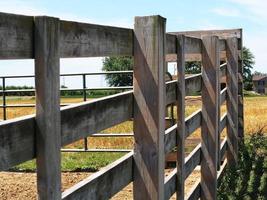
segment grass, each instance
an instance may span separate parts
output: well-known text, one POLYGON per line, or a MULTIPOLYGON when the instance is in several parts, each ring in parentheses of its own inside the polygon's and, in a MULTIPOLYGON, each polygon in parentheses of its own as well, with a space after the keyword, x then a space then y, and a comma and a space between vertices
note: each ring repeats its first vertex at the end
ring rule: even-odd
MULTIPOLYGON (((62 171, 70 171, 83 170, 94 171, 119 158, 124 153, 62 153, 62 171)), ((245 131, 246 135, 252 135, 260 130, 263 132, 267 133, 267 96, 259 96, 255 97, 244 97, 244 109, 245 131)), ((133 138, 95 138, 89 137, 89 148, 133 148, 133 138)), ((133 131, 133 122, 128 121, 103 131, 105 133, 128 133, 133 131)), ((9 119, 25 115, 32 114, 35 112, 34 108, 9 108, 7 112, 9 119)), ((201 101, 200 97, 195 96, 190 98, 190 101, 187 101, 186 106, 186 116, 188 116, 197 110, 201 107, 201 101)), ((34 103, 34 97, 8 97, 7 102, 9 104, 21 104, 34 103)), ((35 161, 30 161, 13 168, 17 170, 35 170, 35 161)), ((61 99, 61 103, 72 103, 81 102, 83 98, 65 98, 67 97, 61 99)), ((67 146, 69 148, 83 148, 83 139, 67 146)), ((200 138, 200 129, 197 129, 189 138, 200 138)), ((224 104, 221 108, 221 116, 226 111, 226 107, 224 104)), ((0 109, 0 120, 2 116, 2 109, 0 109)), ((222 134, 225 135, 225 130, 222 134)), ((2 103, 0 99, 0 104, 2 103)))

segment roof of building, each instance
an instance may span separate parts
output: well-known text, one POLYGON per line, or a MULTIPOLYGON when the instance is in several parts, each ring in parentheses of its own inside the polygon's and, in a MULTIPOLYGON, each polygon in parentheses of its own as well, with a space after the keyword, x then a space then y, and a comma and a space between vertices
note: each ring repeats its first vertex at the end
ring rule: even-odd
POLYGON ((257 81, 261 80, 265 78, 267 78, 267 75, 253 75, 252 79, 253 81, 257 81))

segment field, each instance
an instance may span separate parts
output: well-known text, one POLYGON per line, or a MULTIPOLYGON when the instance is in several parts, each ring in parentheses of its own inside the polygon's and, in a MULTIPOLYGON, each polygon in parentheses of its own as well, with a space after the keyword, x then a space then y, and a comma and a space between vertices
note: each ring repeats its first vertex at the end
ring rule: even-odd
MULTIPOLYGON (((96 171, 122 156, 125 153, 62 153, 62 157, 63 185, 63 189, 69 187, 87 176, 91 173, 96 171)), ((244 97, 244 104, 245 132, 248 135, 252 135, 260 130, 265 133, 267 133, 267 96, 260 96, 258 97, 244 97)), ((10 198, 10 196, 6 196, 9 192, 10 188, 17 187, 17 194, 20 194, 19 190, 25 181, 29 180, 30 184, 29 188, 35 188, 35 161, 33 160, 22 164, 11 169, 11 171, 15 171, 17 173, 0 173, 0 177, 7 185, 0 184, 0 197, 6 197, 10 198), (18 181, 9 183, 12 179, 9 174, 13 174, 13 179, 17 180, 22 177, 22 182, 18 181), (26 172, 24 171, 31 172, 23 175, 17 172, 26 172)), ((133 146, 133 138, 95 138, 89 137, 89 142, 88 144, 89 148, 108 148, 131 149, 133 146)), ((132 132, 133 125, 131 121, 129 121, 103 131, 105 133, 127 133, 132 132)), ((189 115, 201 107, 201 97, 188 97, 186 103, 186 115, 189 115)), ((34 113, 34 108, 8 108, 7 115, 8 119, 34 113)), ((34 97, 9 97, 7 101, 8 104, 21 104, 34 103, 34 97)), ((83 98, 62 98, 60 103, 72 103, 81 102, 83 98)), ((83 148, 83 142, 82 140, 67 146, 69 148, 83 148)), ((199 129, 188 139, 194 139, 199 138, 200 134, 200 129, 199 129)), ((194 176, 190 178, 189 177, 187 185, 192 185, 195 178, 194 176)), ((132 189, 129 185, 125 190, 130 194, 132 189)), ((225 111, 225 105, 223 105, 221 109, 221 116, 225 111)), ((25 195, 32 193, 32 189, 25 189, 28 191, 25 195)), ((0 109, 0 120, 2 116, 2 109, 0 109)), ((188 148, 190 151, 192 148, 188 148)))

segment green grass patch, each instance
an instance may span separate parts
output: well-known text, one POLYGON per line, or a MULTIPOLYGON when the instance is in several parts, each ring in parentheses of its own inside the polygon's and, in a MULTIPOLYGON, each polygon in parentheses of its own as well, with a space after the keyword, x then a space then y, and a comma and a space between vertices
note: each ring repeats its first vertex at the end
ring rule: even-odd
MULTIPOLYGON (((80 171, 93 172, 97 171, 101 168, 113 162, 118 159, 126 153, 121 153, 99 152, 82 152, 76 153, 78 152, 73 152, 69 153, 65 152, 63 154, 62 152, 61 165, 61 170, 65 172, 76 171, 80 171)), ((12 168, 10 171, 18 171, 31 172, 36 171, 36 163, 35 158, 34 160, 28 161, 12 168)))

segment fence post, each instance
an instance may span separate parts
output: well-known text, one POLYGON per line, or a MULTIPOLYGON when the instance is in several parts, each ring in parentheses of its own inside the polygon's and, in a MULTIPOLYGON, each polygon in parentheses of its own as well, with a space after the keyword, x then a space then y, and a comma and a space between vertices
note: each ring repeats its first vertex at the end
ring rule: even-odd
MULTIPOLYGON (((83 85, 83 100, 84 102, 87 101, 86 90, 86 75, 84 74, 82 75, 83 85)), ((87 138, 88 137, 84 138, 84 150, 87 151, 88 149, 88 142, 87 138)))
POLYGON ((177 199, 182 200, 184 199, 184 192, 185 170, 185 51, 185 36, 183 35, 178 35, 177 38, 177 70, 178 74, 177 101, 177 154, 177 199))
POLYGON ((7 119, 6 108, 7 110, 6 105, 6 93, 5 92, 6 88, 5 79, 3 76, 2 81, 2 88, 3 102, 2 101, 3 105, 3 120, 6 120, 7 119))
POLYGON ((243 54, 243 36, 242 29, 240 29, 240 37, 238 40, 238 48, 240 51, 240 56, 238 56, 238 137, 241 139, 245 138, 244 137, 244 118, 243 101, 243 54))
POLYGON ((217 177, 218 143, 218 139, 219 115, 219 70, 220 61, 219 46, 219 42, 218 37, 214 36, 207 36, 202 38, 202 63, 203 67, 202 72, 202 115, 201 138, 201 148, 202 152, 201 167, 201 199, 216 199, 217 183, 217 177))
POLYGON ((52 200, 61 199, 61 177, 60 154, 61 139, 60 124, 60 92, 59 45, 59 19, 45 16, 39 16, 34 18, 35 28, 35 75, 36 97, 36 123, 37 127, 36 140, 37 164, 37 179, 38 199, 43 200, 49 199, 52 200))
POLYGON ((134 34, 134 82, 134 136, 135 140, 134 151, 134 158, 135 162, 133 187, 134 199, 150 199, 157 200, 164 198, 164 143, 165 121, 165 64, 165 43, 166 39, 165 32, 165 27, 166 19, 159 16, 149 16, 145 17, 135 17, 134 34))
POLYGON ((227 92, 227 116, 228 120, 227 127, 227 141, 228 143, 227 160, 230 166, 237 163, 238 145, 238 47, 237 38, 229 38, 227 39, 226 40, 226 46, 227 68, 226 72, 227 92))

